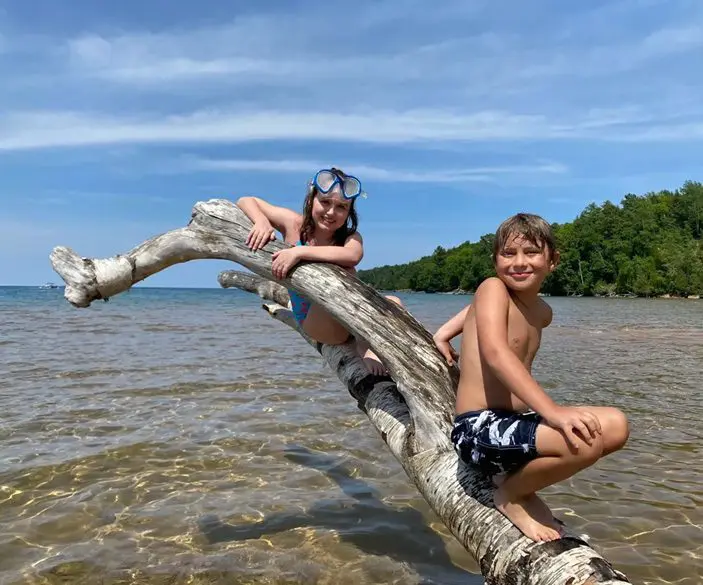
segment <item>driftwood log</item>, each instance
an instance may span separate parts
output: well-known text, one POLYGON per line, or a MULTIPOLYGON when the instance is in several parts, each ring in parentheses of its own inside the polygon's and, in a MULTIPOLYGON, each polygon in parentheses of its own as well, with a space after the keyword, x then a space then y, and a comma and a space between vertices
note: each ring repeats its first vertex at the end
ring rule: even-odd
MULTIPOLYGON (((526 538, 493 507, 490 481, 458 460, 449 439, 453 414, 454 391, 458 370, 448 368, 425 329, 411 315, 336 265, 305 263, 296 267, 282 284, 319 303, 355 335, 367 341, 389 371, 391 379, 371 377, 349 345, 333 347, 314 344, 342 380, 425 499, 457 539, 476 558, 488 585, 584 585, 628 583, 627 579, 583 540, 571 535, 554 542, 537 544, 526 538)), ((271 254, 287 246, 275 240, 255 253, 244 245, 252 224, 242 211, 226 199, 196 203, 188 226, 154 237, 126 253, 107 259, 82 258, 67 247, 55 247, 50 256, 53 267, 66 283, 64 297, 76 307, 88 307, 93 300, 110 298, 171 265, 197 259, 227 259, 241 264, 265 280, 272 280, 271 254)), ((286 306, 286 290, 252 277, 243 287, 275 302, 267 307, 272 315, 295 327, 286 306)))

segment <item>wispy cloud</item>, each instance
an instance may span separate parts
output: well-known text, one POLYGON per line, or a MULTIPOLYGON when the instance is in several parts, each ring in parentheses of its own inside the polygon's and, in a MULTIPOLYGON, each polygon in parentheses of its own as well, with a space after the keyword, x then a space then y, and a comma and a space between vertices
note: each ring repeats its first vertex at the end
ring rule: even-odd
MULTIPOLYGON (((171 2, 168 11, 145 11, 133 0, 112 11, 87 0, 73 0, 56 13, 32 10, 28 3, 5 3, 0 10, 0 166, 9 191, 0 195, 5 220, 14 216, 24 222, 6 228, 32 242, 31 225, 94 226, 96 202, 107 209, 105 223, 85 240, 86 246, 103 245, 108 228, 134 216, 135 204, 152 232, 182 216, 181 205, 229 191, 264 192, 288 202, 304 177, 331 162, 379 186, 385 197, 369 200, 366 213, 407 225, 456 225, 416 239, 401 251, 408 259, 430 251, 439 242, 465 240, 467 216, 478 235, 492 230, 495 218, 518 204, 563 222, 585 202, 625 190, 693 178, 700 172, 699 147, 703 137, 703 80, 695 74, 703 57, 703 7, 693 0, 602 0, 592 3, 526 2, 497 3, 486 0, 447 0, 430 5, 423 0, 364 0, 336 5, 332 27, 329 6, 320 0, 250 4, 171 2), (412 205, 387 207, 400 196, 412 198, 412 205)), ((384 235, 369 223, 363 232, 370 242, 384 235)), ((377 249, 365 257, 385 261, 387 250, 377 249)), ((52 235, 40 232, 42 247, 52 235)))
MULTIPOLYGON (((703 45, 703 23, 700 18, 665 24, 649 33, 636 32, 614 25, 625 21, 638 4, 626 1, 567 18, 540 32, 560 48, 554 52, 552 44, 536 43, 530 36, 508 30, 472 31, 470 26, 457 31, 457 17, 469 19, 487 10, 485 3, 450 2, 433 12, 405 10, 400 15, 398 7, 368 5, 337 18, 354 30, 356 39, 320 50, 320 44, 305 31, 327 26, 327 17, 314 12, 247 16, 224 24, 176 32, 136 33, 106 36, 91 33, 67 40, 65 46, 71 73, 124 84, 133 84, 163 91, 168 83, 186 84, 198 78, 242 89, 250 84, 268 83, 277 86, 304 85, 345 78, 345 89, 353 94, 355 79, 371 80, 396 94, 392 84, 402 80, 414 85, 444 84, 442 91, 481 93, 499 89, 517 92, 527 83, 545 83, 559 77, 593 77, 636 70, 653 61, 694 51, 703 45), (422 32, 393 43, 397 20, 422 32), (603 38, 592 39, 593 30, 580 23, 595 19, 600 23, 600 30, 611 33, 603 38), (440 41, 426 32, 434 26, 447 32, 440 41), (619 20, 605 22, 603 16, 619 14, 619 20), (390 28, 378 34, 382 24, 390 28)), ((335 31, 336 37, 345 36, 344 28, 335 31)))
POLYGON ((388 144, 439 141, 573 140, 646 141, 699 140, 703 137, 703 122, 658 124, 628 107, 621 110, 594 111, 578 120, 565 121, 551 120, 542 115, 527 115, 496 111, 484 111, 468 114, 429 110, 399 112, 391 111, 376 111, 355 114, 267 111, 238 112, 202 111, 183 116, 139 117, 100 116, 74 112, 31 112, 10 114, 0 118, 0 151, 16 151, 36 149, 124 144, 191 144, 240 143, 265 140, 308 140, 388 144))
MULTIPOLYGON (((568 171, 567 166, 553 162, 538 163, 533 165, 521 165, 448 169, 422 172, 400 169, 383 168, 366 164, 356 164, 352 161, 345 161, 343 166, 346 172, 359 175, 367 179, 381 182, 432 183, 460 183, 466 181, 489 181, 498 176, 540 173, 553 174, 562 174, 568 171)), ((311 169, 325 168, 329 164, 306 160, 258 160, 236 159, 199 159, 186 159, 178 166, 180 172, 197 171, 233 172, 241 171, 273 173, 309 173, 311 169)))
POLYGON ((15 71, 0 67, 8 88, 0 100, 6 114, 0 118, 0 151, 121 144, 211 144, 266 140, 299 140, 389 143, 525 140, 561 140, 658 141, 699 140, 703 109, 698 99, 703 85, 695 76, 677 77, 670 83, 650 87, 644 67, 689 68, 703 56, 703 12, 676 0, 682 14, 674 18, 660 0, 649 0, 647 8, 668 15, 643 27, 631 26, 632 15, 642 10, 641 3, 627 0, 598 7, 541 12, 545 8, 533 8, 534 25, 528 28, 501 17, 502 11, 487 3, 452 0, 428 12, 418 0, 409 0, 402 9, 390 2, 363 2, 335 18, 347 24, 331 33, 335 43, 324 42, 310 31, 327 30, 329 15, 317 8, 283 7, 204 26, 134 30, 109 35, 99 29, 64 38, 35 38, 31 44, 16 34, 15 43, 30 53, 15 71), (68 110, 72 101, 87 106, 68 110), (408 29, 401 34, 399 21, 408 29))

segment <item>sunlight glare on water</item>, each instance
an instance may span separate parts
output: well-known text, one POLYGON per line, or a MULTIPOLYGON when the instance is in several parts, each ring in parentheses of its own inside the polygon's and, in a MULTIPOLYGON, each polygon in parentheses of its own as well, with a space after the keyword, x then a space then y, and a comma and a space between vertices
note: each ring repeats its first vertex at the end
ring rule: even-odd
MULTIPOLYGON (((86 309, 74 309, 61 298, 62 291, 0 287, 0 317, 4 325, 0 346, 0 398, 4 422, 0 430, 0 582, 10 584, 224 583, 381 585, 391 583, 482 584, 477 565, 433 514, 362 413, 318 355, 292 331, 264 315, 257 297, 232 290, 137 289, 86 309)), ((535 375, 559 402, 616 405, 629 416, 633 432, 626 448, 569 481, 545 490, 545 500, 576 530, 591 535, 591 543, 635 583, 699 584, 703 565, 703 481, 700 470, 703 399, 699 391, 703 353, 703 301, 564 299, 549 299, 556 312, 535 365, 535 375)), ((461 309, 469 297, 442 295, 403 295, 409 310, 431 329, 461 309)))

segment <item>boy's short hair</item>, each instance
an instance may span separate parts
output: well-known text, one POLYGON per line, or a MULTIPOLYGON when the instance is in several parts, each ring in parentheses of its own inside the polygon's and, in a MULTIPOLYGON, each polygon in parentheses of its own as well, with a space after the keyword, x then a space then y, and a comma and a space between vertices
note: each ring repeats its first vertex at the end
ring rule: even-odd
POLYGON ((537 215, 526 213, 519 213, 502 222, 498 228, 495 235, 493 250, 493 258, 494 262, 500 252, 506 245, 510 237, 519 234, 531 243, 543 249, 546 247, 548 251, 550 259, 553 259, 556 249, 556 242, 553 232, 549 223, 541 217, 537 215))

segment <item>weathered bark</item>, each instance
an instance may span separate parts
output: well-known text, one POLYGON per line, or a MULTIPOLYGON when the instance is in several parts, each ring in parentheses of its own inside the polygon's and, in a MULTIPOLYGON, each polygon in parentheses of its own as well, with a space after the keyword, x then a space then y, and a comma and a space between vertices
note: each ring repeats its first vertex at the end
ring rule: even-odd
MULTIPOLYGON (((491 506, 491 485, 476 471, 460 463, 449 442, 457 370, 448 368, 432 342, 431 335, 406 311, 386 299, 338 266, 323 264, 301 264, 281 283, 324 307, 355 335, 365 339, 383 362, 395 382, 370 377, 350 347, 318 347, 361 406, 424 497, 460 542, 476 557, 488 584, 572 585, 628 582, 582 540, 569 536, 553 543, 537 544, 528 540, 491 506)), ((252 223, 228 200, 212 200, 196 203, 189 226, 153 238, 125 254, 109 259, 83 259, 67 248, 56 247, 50 256, 53 266, 66 282, 65 296, 74 306, 87 307, 92 301, 118 294, 145 278, 176 263, 205 258, 228 259, 241 264, 265 279, 271 279, 271 254, 285 245, 275 241, 254 254, 244 244, 252 223)), ((248 289, 285 302, 284 291, 272 286, 269 290, 253 277, 248 289)), ((281 306, 270 308, 274 315, 294 326, 287 311, 281 306)))
POLYGON ((239 271, 223 271, 218 276, 218 282, 224 288, 236 287, 246 291, 258 294, 261 298, 273 301, 279 305, 288 306, 289 302, 289 296, 287 290, 283 287, 269 280, 259 277, 256 275, 239 271))

